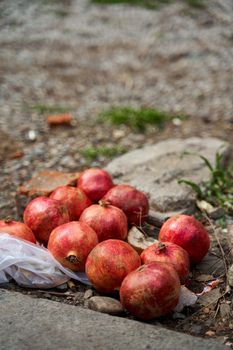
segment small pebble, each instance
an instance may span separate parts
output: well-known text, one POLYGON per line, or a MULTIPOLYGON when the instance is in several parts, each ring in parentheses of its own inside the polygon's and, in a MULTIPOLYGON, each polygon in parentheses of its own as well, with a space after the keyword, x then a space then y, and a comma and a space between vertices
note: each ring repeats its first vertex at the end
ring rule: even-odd
POLYGON ((173 124, 173 125, 177 126, 181 126, 182 122, 183 121, 179 118, 173 118, 172 122, 173 124))
POLYGON ((93 310, 96 311, 103 313, 106 313, 112 315, 121 315, 124 311, 123 307, 119 301, 115 299, 109 297, 93 296, 95 297, 91 297, 88 301, 88 307, 93 310))
POLYGON ((57 290, 61 292, 66 292, 68 289, 67 283, 64 283, 56 287, 57 290))
POLYGON ((210 310, 207 306, 206 308, 203 309, 205 310, 203 310, 205 314, 209 314, 210 310))
POLYGON ((123 130, 119 130, 117 129, 113 131, 113 136, 115 139, 119 139, 125 136, 125 131, 123 130))
POLYGON ((174 312, 172 316, 173 319, 184 319, 187 317, 185 315, 179 312, 174 312))
POLYGON ((28 133, 28 139, 31 141, 35 141, 37 137, 35 130, 29 130, 28 133))
POLYGON ((214 336, 215 334, 215 332, 210 330, 206 332, 205 335, 210 336, 214 336))
POLYGON ((93 295, 93 291, 90 289, 86 290, 86 292, 84 294, 84 298, 83 296, 84 300, 86 300, 92 297, 93 295))
POLYGON ((229 341, 227 341, 224 345, 231 347, 232 347, 233 343, 229 341))
POLYGON ((214 219, 215 220, 216 220, 224 216, 226 212, 225 211, 223 208, 219 207, 217 208, 215 208, 211 211, 209 213, 210 218, 214 219))

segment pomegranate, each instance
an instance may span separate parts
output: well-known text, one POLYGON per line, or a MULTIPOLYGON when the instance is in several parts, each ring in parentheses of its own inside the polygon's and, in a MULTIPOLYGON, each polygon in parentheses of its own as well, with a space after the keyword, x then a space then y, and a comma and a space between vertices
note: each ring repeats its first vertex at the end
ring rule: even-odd
POLYGON ((71 221, 73 221, 78 220, 83 210, 90 206, 92 204, 88 197, 86 195, 81 189, 69 186, 60 186, 54 190, 50 196, 50 198, 57 200, 58 200, 63 204, 67 206, 69 214, 70 220, 71 221))
POLYGON ((28 241, 32 243, 36 243, 36 239, 33 233, 29 227, 25 224, 21 222, 15 221, 12 220, 7 218, 8 219, 2 220, 0 220, 0 233, 7 233, 14 236, 28 241))
POLYGON ((127 235, 128 230, 128 226, 127 219, 123 211, 116 207, 109 205, 105 201, 100 201, 99 204, 95 204, 91 206, 84 210, 80 218, 80 222, 85 222, 94 229, 98 236, 99 242, 109 239, 116 239, 125 240, 127 235))
POLYGON ((208 233, 204 227, 201 222, 200 222, 192 216, 186 215, 175 215, 166 221, 161 228, 159 235, 159 240, 166 242, 171 242, 176 244, 180 246, 188 252, 190 259, 191 263, 199 263, 207 253, 210 246, 210 241, 208 233))
POLYGON ((189 273, 189 256, 187 252, 181 247, 173 243, 167 242, 161 243, 163 242, 157 242, 152 245, 144 250, 141 255, 141 259, 143 264, 148 264, 152 262, 158 262, 171 263, 175 269, 179 276, 181 283, 185 283, 189 273))
POLYGON ((69 221, 69 216, 68 212, 67 207, 63 205, 57 200, 41 196, 32 200, 27 206, 24 212, 24 221, 34 233, 36 238, 44 243, 47 243, 51 232, 54 228, 69 221))
POLYGON ((85 223, 74 221, 62 225, 54 229, 50 235, 48 245, 48 249, 52 254, 63 266, 71 269, 71 270, 79 272, 84 271, 85 267, 85 263, 88 255, 93 248, 98 244, 98 239, 97 235, 94 230, 85 223))
POLYGON ((145 219, 148 214, 149 209, 149 205, 148 200, 145 194, 134 187, 129 185, 117 185, 110 189, 102 199, 123 210, 127 217, 129 223, 133 225, 140 226, 145 219))
POLYGON ((120 288, 120 299, 123 307, 140 320, 150 320, 156 317, 159 317, 172 311, 177 304, 179 299, 180 289, 180 283, 178 275, 173 266, 170 264, 158 262, 154 262, 140 267, 126 276, 120 288))
POLYGON ((81 174, 77 182, 77 186, 83 190, 88 197, 92 202, 97 203, 108 191, 108 190, 114 186, 113 183, 112 178, 109 173, 104 170, 97 168, 90 168, 81 173, 81 174))
POLYGON ((92 250, 87 259, 85 268, 87 276, 97 290, 97 291, 105 293, 110 293, 114 291, 119 289, 123 280, 127 275, 127 274, 135 269, 141 265, 140 257, 136 251, 127 243, 120 240, 110 239, 100 243, 92 250))

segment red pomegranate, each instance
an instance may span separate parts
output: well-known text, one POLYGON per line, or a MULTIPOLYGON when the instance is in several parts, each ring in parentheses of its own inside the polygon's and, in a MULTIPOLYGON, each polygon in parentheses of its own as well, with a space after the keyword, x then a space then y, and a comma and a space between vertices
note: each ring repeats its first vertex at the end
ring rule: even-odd
POLYGON ((34 233, 36 238, 43 243, 47 243, 51 232, 54 228, 69 221, 69 216, 68 211, 66 206, 62 205, 59 201, 46 197, 41 196, 32 200, 27 206, 24 212, 24 221, 34 233))
POLYGON ((69 186, 60 186, 54 190, 50 196, 50 198, 60 201, 63 204, 67 206, 69 214, 70 220, 71 221, 73 221, 78 220, 83 210, 90 206, 92 204, 88 197, 86 195, 81 189, 69 186))
POLYGON ((85 268, 87 276, 97 290, 97 291, 105 293, 110 293, 114 291, 119 289, 123 280, 127 275, 129 273, 141 265, 140 257, 136 251, 127 243, 120 240, 110 239, 100 243, 92 250, 87 259, 85 268))
POLYGON ((141 259, 143 264, 148 264, 152 262, 161 262, 168 263, 172 264, 178 274, 180 278, 181 283, 185 283, 189 273, 189 256, 187 252, 181 247, 173 243, 167 242, 161 243, 163 242, 157 242, 152 245, 144 250, 141 255, 141 259))
POLYGON ((116 239, 125 240, 127 236, 128 228, 127 218, 122 210, 116 207, 109 205, 105 201, 100 201, 99 204, 95 204, 91 206, 84 210, 80 218, 80 222, 85 222, 94 229, 98 236, 99 242, 109 239, 116 239))
POLYGON ((191 263, 199 263, 207 253, 209 249, 210 245, 210 241, 208 233, 204 227, 201 222, 200 222, 192 216, 186 215, 177 215, 170 218, 165 222, 161 228, 159 235, 159 240, 166 242, 171 242, 176 244, 180 246, 188 252, 190 259, 191 263))
POLYGON ((140 226, 143 221, 144 221, 148 214, 149 209, 149 205, 148 200, 145 194, 134 187, 129 185, 123 185, 117 185, 110 189, 103 198, 103 200, 108 202, 114 206, 118 207, 123 210, 127 217, 129 223, 136 226, 140 226))
POLYGON ((171 264, 158 262, 154 262, 147 265, 143 265, 126 276, 120 288, 120 299, 123 306, 128 311, 134 316, 141 320, 148 320, 165 315, 173 310, 178 303, 180 291, 180 281, 177 273, 171 264))
POLYGON ((14 236, 28 241, 32 243, 36 243, 36 239, 33 233, 29 227, 25 224, 21 222, 10 220, 12 219, 6 219, 4 220, 0 220, 0 233, 7 233, 14 236))
POLYGON ((97 168, 91 168, 82 172, 77 182, 77 186, 83 190, 88 197, 93 203, 97 203, 108 191, 109 189, 113 187, 113 183, 112 178, 108 172, 104 170, 97 168))
POLYGON ((85 263, 88 255, 91 251, 98 243, 98 239, 96 234, 94 230, 85 223, 74 221, 62 225, 54 229, 50 235, 48 245, 48 249, 57 260, 65 267, 69 268, 74 271, 84 271, 85 267, 85 263))

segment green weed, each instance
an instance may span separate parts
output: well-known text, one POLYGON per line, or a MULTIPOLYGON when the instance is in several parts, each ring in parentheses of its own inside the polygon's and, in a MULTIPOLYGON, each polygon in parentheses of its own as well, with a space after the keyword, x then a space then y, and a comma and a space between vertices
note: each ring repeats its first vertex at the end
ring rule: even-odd
POLYGON ((112 158, 118 155, 120 155, 126 152, 126 149, 120 146, 111 146, 113 147, 107 146, 103 146, 95 147, 91 146, 82 150, 81 153, 86 159, 92 160, 96 159, 101 156, 103 156, 107 158, 112 158))
POLYGON ((216 225, 222 227, 220 228, 225 229, 227 227, 227 223, 226 216, 224 216, 216 220, 216 225))
POLYGON ((204 181, 199 185, 192 181, 184 179, 180 179, 177 183, 189 185, 197 194, 198 199, 203 199, 211 204, 216 207, 221 207, 225 209, 229 214, 233 214, 233 177, 231 171, 223 166, 222 154, 217 151, 215 158, 215 163, 213 166, 205 156, 199 155, 199 156, 203 161, 208 168, 210 172, 210 181, 204 181))
MULTIPOLYGON (((163 5, 173 3, 176 1, 174 0, 91 0, 91 2, 97 4, 101 5, 105 5, 110 4, 110 5, 119 4, 125 4, 139 6, 145 7, 151 9, 158 9, 163 5)), ((204 7, 203 0, 184 0, 185 3, 192 7, 200 8, 204 7)))
POLYGON ((41 104, 37 104, 33 106, 32 105, 31 109, 39 114, 52 113, 65 113, 69 111, 70 109, 70 108, 66 106, 52 105, 41 104))
POLYGON ((144 7, 151 9, 158 9, 162 4, 166 4, 171 2, 171 0, 147 0, 141 1, 143 0, 91 0, 91 2, 101 5, 105 5, 110 4, 112 5, 117 4, 123 4, 134 5, 144 7))
POLYGON ((98 122, 109 122, 116 125, 127 125, 132 128, 137 129, 141 131, 144 131, 147 125, 151 124, 156 125, 160 127, 166 122, 172 120, 175 116, 157 109, 149 108, 142 108, 138 109, 130 107, 115 107, 101 113, 98 118, 98 122))
POLYGON ((58 10, 54 10, 53 12, 55 16, 62 18, 67 17, 69 14, 70 16, 70 11, 68 11, 64 9, 56 9, 58 10))
POLYGON ((204 5, 203 0, 186 0, 186 2, 189 6, 197 8, 204 8, 204 5))

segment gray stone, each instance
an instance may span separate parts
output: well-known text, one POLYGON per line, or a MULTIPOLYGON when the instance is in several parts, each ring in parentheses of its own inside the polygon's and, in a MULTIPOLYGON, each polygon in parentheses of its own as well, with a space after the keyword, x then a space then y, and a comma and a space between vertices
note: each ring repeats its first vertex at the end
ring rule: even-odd
POLYGON ((225 209, 221 207, 214 207, 208 202, 204 200, 197 200, 196 203, 197 207, 202 211, 207 213, 209 217, 215 220, 216 220, 224 216, 226 213, 225 209))
POLYGON ((55 288, 61 292, 66 292, 68 290, 68 286, 67 283, 64 283, 60 285, 55 288))
POLYGON ((41 299, 36 299, 17 293, 5 291, 0 289, 0 349, 4 350, 8 349, 13 350, 39 350, 43 349, 56 350, 61 350, 65 349, 74 350, 80 349, 91 350, 99 349, 108 350, 141 350, 145 349, 168 350, 172 349, 175 350, 185 349, 190 350, 215 350, 226 349, 226 347, 212 340, 201 339, 168 330, 157 326, 117 317, 107 315, 84 309, 78 307, 41 299))
POLYGON ((229 152, 229 144, 216 138, 190 138, 185 140, 177 139, 171 139, 157 143, 157 144, 133 151, 121 156, 110 162, 106 168, 113 176, 116 183, 128 183, 147 193, 149 197, 151 209, 162 212, 168 212, 187 209, 194 210, 195 206, 195 193, 187 186, 183 184, 178 184, 178 179, 188 179, 200 183, 201 181, 209 179, 209 171, 198 155, 184 155, 187 151, 205 156, 213 165, 216 152, 221 148, 225 160, 229 152))
POLYGON ((216 220, 224 216, 226 213, 224 209, 225 208, 217 207, 219 208, 215 208, 211 211, 209 213, 210 218, 212 218, 212 219, 216 220))
POLYGON ((232 348, 233 343, 230 341, 226 341, 225 344, 228 348, 231 347, 232 348))
POLYGON ((183 311, 183 309, 187 306, 192 306, 196 304, 198 298, 197 297, 195 293, 194 293, 190 290, 184 286, 181 286, 180 294, 178 303, 174 309, 175 312, 179 312, 179 313, 183 311))
POLYGON ((186 208, 182 209, 174 211, 168 211, 164 213, 159 212, 152 210, 150 210, 150 212, 148 216, 146 221, 150 224, 157 227, 161 227, 166 220, 172 216, 180 214, 191 214, 192 212, 191 208, 186 208))
POLYGON ((93 310, 96 311, 103 313, 106 313, 112 315, 116 315, 114 316, 120 315, 124 313, 124 309, 120 302, 117 300, 109 297, 95 296, 93 297, 91 297, 88 301, 88 307, 93 310))
POLYGON ((187 317, 185 315, 179 312, 174 312, 172 316, 173 319, 184 319, 187 317))

